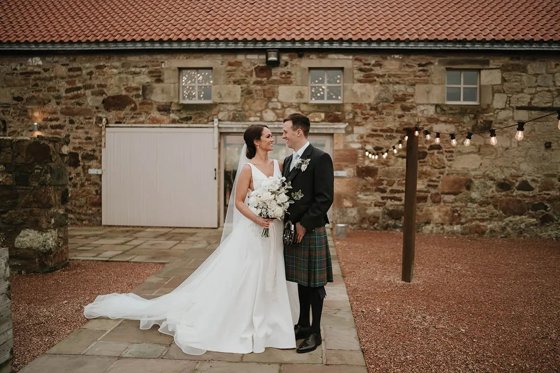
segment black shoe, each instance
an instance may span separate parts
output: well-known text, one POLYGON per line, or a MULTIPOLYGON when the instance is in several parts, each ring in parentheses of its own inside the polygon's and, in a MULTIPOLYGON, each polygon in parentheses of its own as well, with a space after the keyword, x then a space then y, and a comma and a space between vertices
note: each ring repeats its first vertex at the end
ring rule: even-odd
POLYGON ((295 336, 296 340, 301 339, 307 338, 311 333, 311 327, 309 326, 302 326, 298 324, 297 323, 294 327, 295 336))
POLYGON ((306 353, 314 351, 317 347, 321 345, 322 341, 322 336, 318 333, 312 333, 297 347, 296 352, 299 353, 306 353))

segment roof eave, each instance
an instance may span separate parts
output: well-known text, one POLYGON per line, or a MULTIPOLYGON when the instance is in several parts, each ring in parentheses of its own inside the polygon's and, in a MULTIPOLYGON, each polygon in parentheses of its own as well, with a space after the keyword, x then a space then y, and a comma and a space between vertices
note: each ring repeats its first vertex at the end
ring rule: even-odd
POLYGON ((281 49, 339 49, 350 50, 354 49, 369 50, 469 50, 492 51, 549 51, 560 52, 560 41, 420 41, 341 41, 337 40, 321 41, 244 41, 111 41, 89 42, 66 42, 62 43, 44 42, 36 42, 0 43, 0 50, 4 51, 19 52, 46 51, 72 51, 135 50, 198 50, 202 49, 213 50, 231 50, 276 48, 281 49))

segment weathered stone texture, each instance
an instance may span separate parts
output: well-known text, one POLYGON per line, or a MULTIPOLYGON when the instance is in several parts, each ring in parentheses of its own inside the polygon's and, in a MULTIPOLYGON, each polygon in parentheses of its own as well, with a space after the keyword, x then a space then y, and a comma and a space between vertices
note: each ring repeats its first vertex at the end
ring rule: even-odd
MULTIPOLYGON (((560 200, 560 132, 556 128, 554 116, 526 125, 526 139, 519 143, 513 139, 515 128, 503 128, 521 120, 528 120, 543 113, 514 110, 517 105, 560 106, 560 57, 552 55, 528 56, 501 54, 478 56, 424 54, 366 53, 347 51, 331 54, 308 52, 303 57, 287 53, 278 67, 265 66, 264 54, 221 51, 215 53, 179 52, 142 52, 117 55, 96 54, 38 57, 42 65, 27 64, 28 57, 0 57, 0 111, 8 126, 8 136, 28 135, 30 128, 29 108, 40 108, 42 130, 50 135, 68 137, 69 214, 72 224, 101 224, 101 177, 87 174, 88 168, 101 168, 103 133, 100 119, 119 124, 207 124, 217 117, 220 121, 237 122, 257 121, 278 122, 288 114, 300 111, 309 115, 313 122, 346 122, 346 133, 334 140, 335 169, 346 173, 347 177, 336 179, 333 221, 373 229, 399 228, 402 220, 394 217, 404 200, 405 150, 384 160, 374 161, 362 155, 365 148, 381 152, 402 138, 405 128, 419 126, 441 134, 441 146, 420 140, 418 189, 419 228, 427 232, 495 235, 560 237, 560 205, 549 201, 560 200), (344 67, 343 104, 323 104, 309 103, 308 66, 344 67), (480 105, 446 105, 445 89, 446 68, 480 68, 480 105), (214 101, 210 104, 195 105, 179 103, 178 69, 188 66, 212 68, 214 101), (498 147, 488 144, 489 128, 498 128, 498 147), (467 149, 460 143, 468 130, 474 133, 471 147, 467 149), (449 145, 449 133, 457 133, 459 145, 454 148, 449 145), (530 208, 539 202, 547 203, 548 210, 530 208)), ((48 178, 62 180, 66 175, 39 175, 24 167, 0 171, 0 185, 45 183, 48 178)), ((0 195, 6 206, 16 203, 20 196, 0 189, 0 195)), ((18 156, 42 159, 42 150, 38 148, 18 156)), ((40 207, 38 198, 27 198, 29 205, 40 207)), ((8 158, 10 149, 2 149, 1 159, 8 158)))
POLYGON ((11 156, 2 157, 0 164, 0 181, 0 231, 2 235, 1 244, 9 248, 11 269, 17 272, 48 272, 65 266, 68 261, 68 244, 67 229, 68 221, 65 205, 68 201, 68 175, 66 167, 66 145, 61 138, 14 138, 0 137, 0 150, 11 156))
POLYGON ((4 246, 0 235, 0 372, 7 373, 11 371, 11 361, 13 354, 13 329, 11 315, 11 300, 9 276, 10 276, 8 248, 4 247, 4 246))

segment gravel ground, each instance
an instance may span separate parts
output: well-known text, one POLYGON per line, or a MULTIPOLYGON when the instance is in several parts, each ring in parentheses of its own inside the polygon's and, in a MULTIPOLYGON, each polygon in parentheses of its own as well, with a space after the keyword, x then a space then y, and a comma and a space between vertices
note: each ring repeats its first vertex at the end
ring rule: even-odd
MULTIPOLYGON (((401 282, 402 234, 395 232, 352 231, 346 238, 335 240, 359 335, 369 372, 560 372, 560 241, 475 238, 417 235, 413 283, 401 282)), ((81 261, 72 261, 69 267, 57 272, 43 275, 15 275, 11 277, 14 332, 14 366, 15 372, 87 321, 82 315, 83 306, 100 294, 130 291, 163 266, 159 264, 81 261)))
POLYGON ((335 240, 344 278, 369 372, 560 372, 560 241, 455 237, 417 234, 414 274, 412 283, 401 282, 402 248, 402 233, 396 232, 353 231, 346 238, 335 240))
POLYGON ((62 340, 73 331, 87 322, 83 314, 83 307, 94 300, 97 295, 115 292, 129 292, 142 283, 148 277, 162 268, 163 264, 87 261, 71 261, 68 267, 56 272, 38 275, 11 275, 12 315, 14 338, 14 357, 12 361, 13 371, 17 372, 24 366, 62 340))

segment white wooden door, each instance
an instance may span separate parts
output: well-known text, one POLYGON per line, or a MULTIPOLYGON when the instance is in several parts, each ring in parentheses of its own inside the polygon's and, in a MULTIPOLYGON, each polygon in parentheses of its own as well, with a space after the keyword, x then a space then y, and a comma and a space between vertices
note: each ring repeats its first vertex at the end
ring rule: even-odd
POLYGON ((102 224, 107 225, 193 227, 218 227, 218 185, 216 174, 218 163, 218 150, 214 145, 213 128, 170 128, 134 127, 132 128, 107 128, 105 148, 103 152, 102 195, 102 224))

